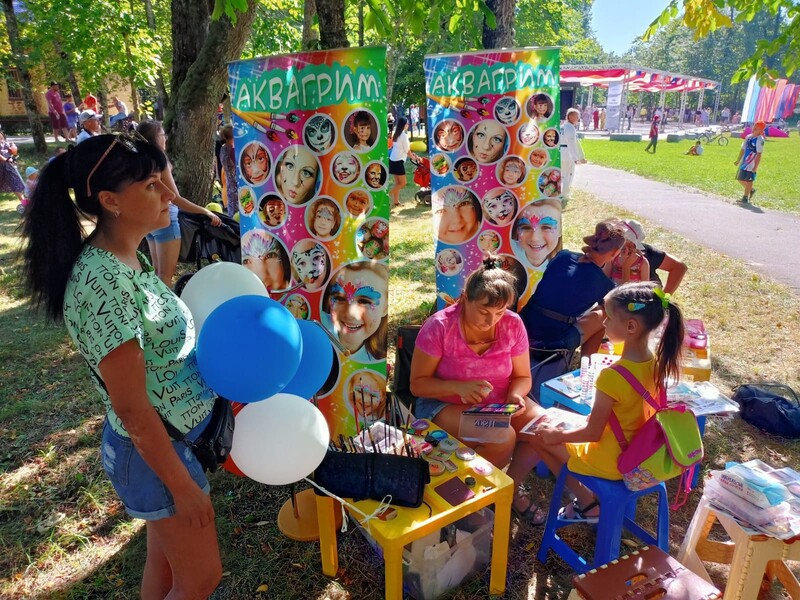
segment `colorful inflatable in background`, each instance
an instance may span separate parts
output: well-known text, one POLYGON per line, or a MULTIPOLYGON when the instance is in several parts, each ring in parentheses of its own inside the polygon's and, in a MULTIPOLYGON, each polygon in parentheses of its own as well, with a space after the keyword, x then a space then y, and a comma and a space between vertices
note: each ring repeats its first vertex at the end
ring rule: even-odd
POLYGON ((429 146, 431 153, 433 232, 436 240, 435 261, 439 309, 456 300, 463 288, 467 275, 478 267, 486 254, 501 255, 503 267, 517 275, 520 307, 529 299, 550 259, 561 249, 561 193, 559 99, 559 50, 550 48, 491 51, 426 56, 425 61, 429 146))
MULTIPOLYGON (((296 318, 321 322, 337 348, 333 368, 318 395, 318 406, 326 418, 332 436, 355 434, 356 420, 369 422, 382 416, 386 398, 386 363, 388 304, 389 210, 387 187, 386 77, 384 48, 354 48, 252 59, 230 63, 229 73, 239 188, 242 241, 242 263, 259 277, 273 299, 280 301, 296 318)), ((244 357, 238 357, 238 368, 259 369, 244 357)))

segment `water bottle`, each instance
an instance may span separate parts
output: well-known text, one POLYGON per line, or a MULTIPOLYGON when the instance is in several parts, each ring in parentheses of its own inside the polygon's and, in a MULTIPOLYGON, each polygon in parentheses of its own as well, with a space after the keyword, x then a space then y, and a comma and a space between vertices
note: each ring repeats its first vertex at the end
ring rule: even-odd
POLYGON ((581 389, 580 402, 586 404, 589 398, 589 389, 590 385, 589 378, 589 356, 585 356, 581 358, 580 367, 580 383, 581 389))

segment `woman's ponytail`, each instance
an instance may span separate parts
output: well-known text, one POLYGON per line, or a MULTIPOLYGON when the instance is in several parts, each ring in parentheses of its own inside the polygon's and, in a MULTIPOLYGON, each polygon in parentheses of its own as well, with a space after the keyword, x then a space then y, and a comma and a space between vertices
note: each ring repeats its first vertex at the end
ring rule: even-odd
POLYGON ((67 152, 51 160, 43 169, 25 212, 22 228, 23 241, 22 254, 24 259, 23 272, 26 287, 32 298, 34 306, 42 309, 50 320, 58 322, 63 318, 63 303, 66 285, 73 265, 79 253, 86 235, 81 220, 82 215, 73 201, 69 191, 69 165, 72 152, 67 152))

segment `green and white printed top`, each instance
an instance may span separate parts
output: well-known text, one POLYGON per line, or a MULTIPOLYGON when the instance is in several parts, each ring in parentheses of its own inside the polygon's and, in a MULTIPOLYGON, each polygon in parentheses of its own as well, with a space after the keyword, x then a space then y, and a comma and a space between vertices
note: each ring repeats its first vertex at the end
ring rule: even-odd
POLYGON ((127 437, 124 427, 112 408, 108 394, 98 379, 98 364, 112 351, 134 337, 144 352, 147 393, 154 408, 181 432, 187 432, 203 421, 212 409, 214 394, 201 377, 196 360, 194 323, 188 307, 159 279, 145 256, 138 254, 143 271, 135 271, 120 261, 110 252, 86 244, 75 262, 67 284, 64 302, 64 319, 68 330, 78 349, 95 372, 95 385, 105 405, 109 422, 114 431, 127 437))

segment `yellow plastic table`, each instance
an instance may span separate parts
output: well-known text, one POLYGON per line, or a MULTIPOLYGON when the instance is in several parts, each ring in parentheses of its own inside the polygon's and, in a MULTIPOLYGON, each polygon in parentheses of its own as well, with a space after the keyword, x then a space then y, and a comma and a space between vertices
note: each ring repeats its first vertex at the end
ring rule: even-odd
MULTIPOLYGON (((369 521, 369 532, 383 550, 385 567, 385 599, 390 600, 401 600, 403 592, 402 553, 406 545, 494 503, 495 509, 491 563, 490 594, 501 595, 505 592, 511 510, 514 489, 513 480, 499 469, 495 468, 488 474, 478 473, 474 467, 489 464, 478 456, 470 462, 461 461, 453 453, 452 460, 459 467, 456 472, 445 471, 442 475, 433 477, 424 492, 424 500, 431 508, 424 504, 417 508, 392 507, 397 511, 397 516, 391 520, 383 521, 376 518, 369 521), (474 497, 456 506, 451 505, 434 491, 435 487, 457 476, 463 481, 468 475, 476 478, 476 485, 471 488, 475 493, 474 497)), ((317 496, 316 500, 319 528, 322 567, 325 575, 333 578, 338 570, 338 553, 334 515, 335 505, 333 499, 327 496, 317 496)), ((365 514, 372 514, 381 503, 371 500, 354 502, 347 500, 365 514)), ((432 423, 426 433, 438 428, 432 423)), ((363 518, 360 514, 354 513, 355 518, 363 518)))

